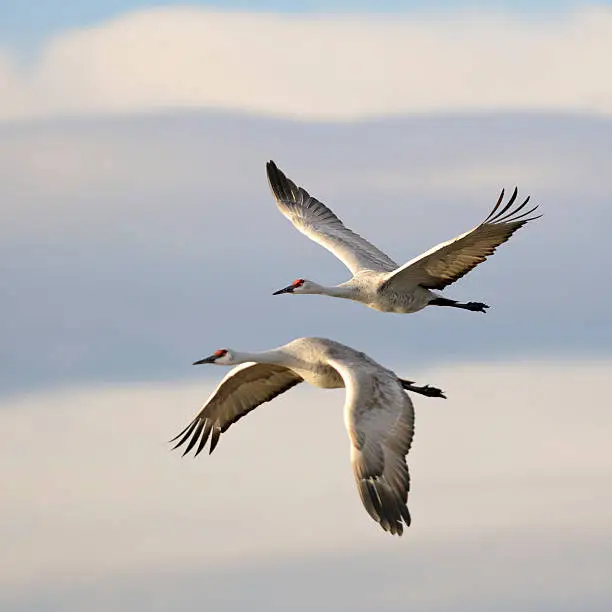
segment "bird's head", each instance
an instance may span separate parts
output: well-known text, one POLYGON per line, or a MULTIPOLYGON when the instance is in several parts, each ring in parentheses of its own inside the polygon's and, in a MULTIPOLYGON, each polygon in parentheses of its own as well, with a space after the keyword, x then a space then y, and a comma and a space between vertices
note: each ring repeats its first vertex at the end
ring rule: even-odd
POLYGON ((207 364, 228 365, 232 365, 234 362, 234 357, 231 350, 223 348, 216 351, 208 357, 200 360, 193 363, 193 365, 207 364))
POLYGON ((291 284, 284 288, 274 292, 273 295, 278 295, 287 293, 292 294, 310 294, 319 293, 320 286, 318 284, 303 278, 298 278, 291 283, 291 284))

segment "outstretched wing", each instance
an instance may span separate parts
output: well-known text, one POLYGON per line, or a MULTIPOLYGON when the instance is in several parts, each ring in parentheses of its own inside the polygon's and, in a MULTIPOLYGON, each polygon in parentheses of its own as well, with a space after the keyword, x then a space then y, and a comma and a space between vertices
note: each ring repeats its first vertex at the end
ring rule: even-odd
POLYGON ((529 201, 529 196, 519 205, 514 207, 517 195, 516 187, 507 204, 497 213, 504 197, 504 190, 502 190, 497 203, 489 215, 482 223, 471 230, 449 241, 439 244, 423 254, 405 264, 395 271, 390 273, 380 290, 403 291, 419 285, 431 289, 443 289, 463 276, 494 253, 497 247, 508 240, 515 232, 529 221, 537 218, 542 215, 528 217, 539 207, 535 206, 525 212, 521 212, 529 201))
POLYGON ((406 458, 410 448, 414 432, 414 413, 413 404, 395 375, 375 363, 355 366, 348 360, 334 358, 329 362, 341 375, 346 386, 345 421, 351 442, 351 461, 359 493, 364 506, 372 518, 379 523, 384 530, 401 536, 404 525, 409 526, 411 521, 407 505, 407 498, 410 486, 410 479, 406 458))
POLYGON ((189 441, 183 455, 187 454, 199 441, 195 456, 201 453, 210 435, 211 440, 209 453, 213 452, 218 442, 221 433, 225 432, 232 424, 263 403, 266 403, 304 380, 291 370, 277 365, 253 363, 246 363, 233 368, 224 378, 191 423, 171 441, 179 440, 173 448, 177 448, 189 441))
POLYGON ((283 215, 287 217, 298 230, 331 252, 343 262, 353 274, 365 269, 385 272, 397 269, 397 264, 381 251, 357 234, 345 227, 340 219, 325 205, 310 195, 303 188, 298 187, 279 170, 273 161, 269 161, 266 166, 269 183, 279 209, 283 215))

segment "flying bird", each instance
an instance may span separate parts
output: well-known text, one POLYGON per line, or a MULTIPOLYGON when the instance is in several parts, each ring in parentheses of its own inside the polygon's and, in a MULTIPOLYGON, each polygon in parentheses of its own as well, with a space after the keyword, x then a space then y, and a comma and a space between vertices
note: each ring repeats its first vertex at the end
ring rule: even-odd
POLYGON ((410 381, 404 380, 363 353, 329 339, 317 338, 300 338, 280 347, 265 352, 247 353, 224 348, 193 364, 237 365, 224 378, 189 425, 171 441, 179 440, 174 448, 186 445, 183 455, 195 448, 195 456, 201 452, 210 438, 210 454, 215 449, 222 434, 234 423, 257 407, 304 381, 321 388, 346 388, 344 418, 350 440, 350 456, 359 494, 368 513, 385 531, 400 535, 411 520, 407 505, 410 480, 406 458, 411 445, 414 431, 414 408, 406 390, 432 397, 446 397, 440 389, 427 385, 420 387, 410 381))
POLYGON ((493 253, 498 246, 506 241, 522 226, 542 215, 530 216, 538 207, 525 210, 530 198, 516 204, 518 191, 516 187, 506 204, 502 206, 504 195, 503 189, 493 209, 483 222, 467 232, 435 246, 421 255, 400 266, 382 251, 346 227, 338 217, 324 204, 313 197, 304 189, 296 185, 271 160, 267 164, 268 180, 279 210, 302 233, 330 251, 346 265, 353 275, 351 279, 336 286, 324 286, 301 277, 273 294, 319 294, 354 300, 379 311, 398 313, 414 313, 429 305, 446 306, 484 313, 489 306, 481 302, 463 303, 443 297, 435 291, 443 289, 466 274, 493 253))

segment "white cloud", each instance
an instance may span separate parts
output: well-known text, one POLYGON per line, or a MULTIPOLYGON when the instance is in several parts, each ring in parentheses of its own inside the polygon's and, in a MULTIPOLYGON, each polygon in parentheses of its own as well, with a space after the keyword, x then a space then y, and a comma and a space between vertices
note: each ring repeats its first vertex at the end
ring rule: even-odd
POLYGON ((0 117, 6 120, 87 113, 145 112, 166 108, 215 108, 320 120, 342 120, 391 113, 476 110, 531 109, 612 113, 612 82, 602 77, 612 50, 612 10, 602 7, 577 10, 555 20, 530 20, 514 15, 458 13, 449 17, 419 15, 398 17, 348 16, 285 16, 215 12, 193 8, 156 9, 127 14, 96 27, 64 32, 44 46, 39 61, 29 71, 12 66, 8 50, 0 55, 0 83, 4 92, 0 104, 0 117))
MULTIPOLYGON (((0 533, 4 555, 11 559, 0 576, 2 592, 16 597, 32 590, 118 578, 145 572, 209 570, 251 563, 330 554, 406 555, 434 548, 443 556, 445 547, 459 540, 476 543, 501 534, 555 541, 557 545, 583 546, 582 563, 588 561, 591 542, 610 537, 611 474, 609 439, 612 415, 599 394, 609 379, 610 361, 575 364, 510 363, 503 366, 469 365, 418 372, 401 370, 405 375, 444 387, 450 398, 445 402, 416 398, 417 433, 410 457, 413 487, 410 500, 413 523, 402 542, 385 535, 363 510, 353 484, 342 417, 343 392, 326 392, 300 387, 251 414, 223 436, 215 455, 181 459, 163 443, 187 422, 209 390, 210 383, 86 389, 5 399, 0 406, 3 455, 0 478, 4 484, 0 533)), ((494 588, 507 589, 507 584, 497 576, 494 588)), ((431 597, 431 586, 414 596, 431 597)))

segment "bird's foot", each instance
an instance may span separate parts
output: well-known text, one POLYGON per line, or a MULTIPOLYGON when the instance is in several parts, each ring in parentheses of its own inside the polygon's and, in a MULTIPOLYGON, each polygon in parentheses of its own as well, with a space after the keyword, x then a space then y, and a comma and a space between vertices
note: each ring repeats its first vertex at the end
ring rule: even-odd
POLYGON ((490 308, 489 307, 488 305, 480 302, 469 302, 461 306, 464 308, 471 311, 478 312, 486 313, 486 309, 490 308))
POLYGON ((429 301, 429 305, 443 306, 459 308, 477 312, 481 312, 485 313, 489 306, 486 304, 479 302, 475 302, 461 303, 457 301, 442 297, 435 297, 429 301))
POLYGON ((446 399, 444 392, 440 389, 429 385, 425 385, 421 387, 414 387, 413 385, 412 391, 419 393, 428 397, 437 397, 446 399))
POLYGON ((419 386, 416 385, 411 381, 400 379, 401 384, 405 390, 414 392, 429 397, 437 397, 446 399, 444 392, 440 389, 429 385, 419 386))

